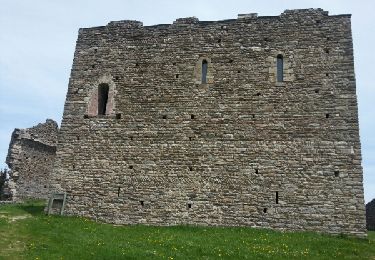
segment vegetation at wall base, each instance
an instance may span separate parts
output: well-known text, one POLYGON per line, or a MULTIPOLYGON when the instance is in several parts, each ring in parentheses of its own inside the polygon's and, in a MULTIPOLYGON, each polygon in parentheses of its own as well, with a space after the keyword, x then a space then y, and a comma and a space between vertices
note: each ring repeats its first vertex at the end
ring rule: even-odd
POLYGON ((369 232, 368 239, 349 238, 344 236, 333 236, 307 232, 280 232, 271 230, 242 227, 200 227, 186 226, 160 227, 139 225, 133 226, 117 226, 95 222, 84 218, 60 216, 46 216, 43 211, 45 202, 37 201, 30 201, 20 204, 0 205, 0 259, 265 259, 299 259, 303 258, 314 259, 375 259, 375 232, 369 232))

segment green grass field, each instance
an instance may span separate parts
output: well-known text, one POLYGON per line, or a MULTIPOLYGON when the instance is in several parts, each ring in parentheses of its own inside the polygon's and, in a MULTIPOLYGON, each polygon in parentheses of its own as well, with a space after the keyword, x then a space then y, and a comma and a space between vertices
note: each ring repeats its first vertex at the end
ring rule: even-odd
POLYGON ((0 259, 265 259, 299 259, 303 258, 314 259, 375 259, 375 232, 369 232, 369 239, 361 239, 330 236, 307 232, 280 232, 262 229, 234 227, 233 228, 179 226, 175 227, 129 226, 116 226, 94 222, 83 218, 73 217, 45 216, 43 212, 44 202, 29 202, 18 205, 0 205, 0 259))

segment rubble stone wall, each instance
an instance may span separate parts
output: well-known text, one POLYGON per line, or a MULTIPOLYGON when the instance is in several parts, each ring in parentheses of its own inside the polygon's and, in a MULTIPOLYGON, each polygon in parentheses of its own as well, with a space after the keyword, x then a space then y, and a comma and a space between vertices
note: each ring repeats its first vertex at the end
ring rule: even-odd
POLYGON ((312 230, 337 234, 342 233, 360 236, 366 235, 357 103, 350 15, 331 15, 320 9, 301 10, 287 10, 279 16, 259 17, 255 14, 239 15, 238 19, 205 22, 193 17, 177 19, 173 24, 146 26, 137 21, 110 22, 107 26, 80 29, 71 74, 59 139, 56 166, 53 176, 56 190, 67 191, 66 214, 81 215, 113 223, 169 225, 183 224, 249 226, 294 230, 312 230), (98 91, 103 84, 109 87, 106 115, 98 115, 98 91), (277 58, 281 54, 283 59, 283 82, 277 82, 277 58), (206 83, 202 83, 203 60, 207 63, 206 83))
POLYGON ((16 129, 13 131, 6 161, 10 170, 9 175, 9 179, 6 184, 12 200, 20 200, 26 198, 47 198, 50 193, 50 177, 55 159, 58 127, 55 121, 48 119, 46 123, 40 124, 31 128, 23 129, 16 129))

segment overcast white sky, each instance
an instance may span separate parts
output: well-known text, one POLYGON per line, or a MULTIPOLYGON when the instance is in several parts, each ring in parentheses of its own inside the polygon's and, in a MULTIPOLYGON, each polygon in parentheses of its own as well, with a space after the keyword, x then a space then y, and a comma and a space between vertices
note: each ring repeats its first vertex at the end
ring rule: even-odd
POLYGON ((5 159, 11 134, 14 128, 27 128, 51 118, 60 124, 77 35, 79 28, 105 25, 110 21, 124 20, 128 19, 141 21, 146 25, 172 23, 176 18, 194 16, 202 20, 219 20, 236 18, 238 13, 257 13, 261 16, 278 15, 286 9, 307 8, 322 8, 332 14, 352 14, 352 24, 357 85, 357 93, 359 100, 360 129, 362 148, 364 175, 365 198, 366 203, 375 197, 375 136, 374 105, 375 95, 372 84, 374 70, 371 66, 375 61, 374 51, 371 47, 375 46, 375 31, 374 20, 375 0, 289 0, 229 0, 191 0, 187 1, 169 0, 106 0, 102 1, 90 0, 66 0, 62 1, 44 0, 0 0, 0 164, 0 168, 5 167, 5 159))

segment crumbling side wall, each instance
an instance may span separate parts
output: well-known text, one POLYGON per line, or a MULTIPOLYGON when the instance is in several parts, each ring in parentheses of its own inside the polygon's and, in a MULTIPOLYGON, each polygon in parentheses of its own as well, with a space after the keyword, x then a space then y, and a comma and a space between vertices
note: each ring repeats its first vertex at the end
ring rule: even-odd
POLYGON ((31 128, 23 129, 16 129, 13 131, 7 157, 6 162, 10 170, 9 175, 9 180, 7 184, 12 200, 18 200, 24 198, 47 198, 49 194, 50 184, 50 175, 56 155, 56 147, 58 127, 57 123, 51 119, 47 119, 45 123, 38 124, 38 125, 31 128))
POLYGON ((375 200, 374 198, 371 202, 367 203, 366 208, 366 224, 367 230, 374 231, 375 231, 375 200))

